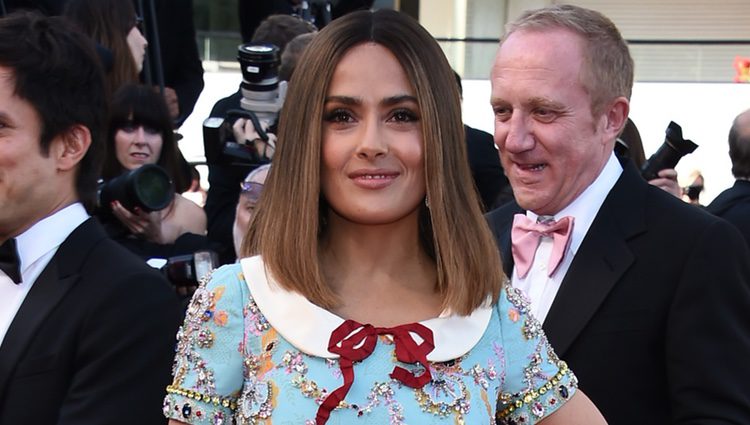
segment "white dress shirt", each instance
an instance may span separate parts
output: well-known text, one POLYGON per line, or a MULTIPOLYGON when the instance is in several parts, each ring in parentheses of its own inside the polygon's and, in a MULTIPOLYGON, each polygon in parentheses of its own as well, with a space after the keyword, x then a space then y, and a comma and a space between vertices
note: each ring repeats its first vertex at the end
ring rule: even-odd
MULTIPOLYGON (((554 216, 556 221, 568 215, 574 218, 573 228, 569 245, 559 266, 552 276, 548 276, 547 267, 552 249, 553 241, 551 237, 543 236, 540 240, 532 265, 527 275, 523 278, 519 277, 514 268, 511 280, 512 286, 520 289, 527 295, 531 302, 531 313, 543 324, 556 295, 578 249, 605 199, 623 171, 622 167, 613 152, 601 173, 587 189, 566 207, 554 216)), ((538 215, 528 210, 525 215, 535 223, 538 215)))
POLYGON ((58 248, 76 228, 90 217, 81 203, 76 203, 62 209, 50 216, 46 217, 15 238, 19 257, 22 283, 16 284, 0 269, 0 345, 23 302, 38 277, 55 254, 58 248))

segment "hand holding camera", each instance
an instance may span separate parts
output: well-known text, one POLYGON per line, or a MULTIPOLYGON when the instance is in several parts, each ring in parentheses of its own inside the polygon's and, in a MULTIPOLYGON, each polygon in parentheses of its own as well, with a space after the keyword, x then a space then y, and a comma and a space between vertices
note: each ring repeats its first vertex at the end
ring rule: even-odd
POLYGON ((659 171, 656 178, 649 181, 649 183, 669 193, 678 198, 682 197, 682 189, 679 184, 677 178, 677 171, 671 168, 667 168, 659 171))
POLYGON ((256 130, 253 120, 248 118, 238 118, 232 126, 233 133, 235 140, 240 141, 244 140, 244 144, 253 147, 258 157, 264 160, 271 160, 275 151, 276 145, 276 134, 268 133, 267 131, 271 124, 266 121, 258 121, 261 127, 260 132, 256 130), (264 134, 266 137, 262 137, 264 134))
POLYGON ((659 171, 666 169, 674 169, 681 158, 685 155, 693 152, 699 146, 688 139, 684 139, 682 135, 682 128, 676 123, 671 121, 666 130, 666 134, 664 142, 659 148, 643 165, 641 169, 641 174, 645 180, 650 181, 659 178, 659 171))
POLYGON ((149 241, 157 243, 162 243, 162 235, 161 228, 162 226, 161 213, 158 211, 147 212, 137 207, 132 213, 118 201, 111 202, 111 210, 114 216, 124 225, 125 225, 132 234, 149 241))
POLYGON ((249 43, 238 46, 238 59, 243 78, 240 88, 242 96, 240 100, 240 109, 231 109, 222 117, 208 117, 203 124, 205 161, 210 165, 217 164, 242 164, 253 167, 269 162, 275 148, 275 135, 267 135, 266 131, 277 119, 283 104, 286 92, 286 81, 279 81, 278 72, 280 61, 279 49, 275 45, 260 43, 249 43))

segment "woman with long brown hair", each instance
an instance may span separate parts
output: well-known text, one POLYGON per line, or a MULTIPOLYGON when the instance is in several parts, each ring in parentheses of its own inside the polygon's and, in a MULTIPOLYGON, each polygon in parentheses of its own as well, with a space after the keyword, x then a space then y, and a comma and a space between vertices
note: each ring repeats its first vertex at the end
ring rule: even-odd
POLYGON ((305 51, 292 78, 286 104, 282 113, 274 162, 245 239, 239 264, 219 268, 195 293, 179 338, 173 383, 168 388, 163 412, 176 423, 215 423, 219 422, 292 424, 513 423, 604 423, 589 400, 576 389, 576 378, 550 348, 538 322, 528 314, 522 294, 507 287, 496 248, 473 188, 465 150, 458 92, 450 66, 435 40, 411 18, 390 10, 355 12, 334 21, 318 34, 305 51))
POLYGON ((106 73, 108 90, 111 95, 125 83, 138 83, 138 75, 142 69, 147 43, 138 26, 140 21, 130 0, 67 0, 64 10, 63 15, 77 26, 81 31, 89 36, 101 47, 105 48, 111 55, 111 62, 106 73))

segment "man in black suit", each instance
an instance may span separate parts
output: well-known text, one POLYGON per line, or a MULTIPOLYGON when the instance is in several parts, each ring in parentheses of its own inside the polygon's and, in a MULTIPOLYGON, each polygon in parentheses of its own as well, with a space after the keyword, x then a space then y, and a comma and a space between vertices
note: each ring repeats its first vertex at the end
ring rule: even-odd
POLYGON ((644 181, 630 161, 620 160, 613 153, 615 140, 626 122, 633 79, 633 62, 626 45, 615 25, 600 13, 574 6, 560 5, 525 13, 506 30, 491 71, 492 103, 495 115, 495 140, 516 201, 488 214, 489 223, 495 232, 512 285, 524 290, 531 300, 531 312, 541 320, 551 345, 578 376, 581 388, 602 412, 610 424, 750 424, 750 314, 750 252, 738 232, 731 225, 685 203, 644 181))
POLYGON ((97 178, 103 156, 106 104, 103 75, 92 43, 59 18, 45 18, 37 14, 20 13, 0 18, 0 231, 0 424, 27 424, 162 423, 161 400, 168 383, 176 329, 181 318, 177 299, 162 276, 106 236, 100 225, 88 215, 95 203, 97 178))
POLYGON ((727 189, 717 196, 707 207, 707 211, 728 221, 740 230, 746 241, 750 246, 750 110, 747 110, 736 117, 730 130, 728 138, 729 146, 729 154, 732 164, 732 173, 736 180, 733 186, 727 189))

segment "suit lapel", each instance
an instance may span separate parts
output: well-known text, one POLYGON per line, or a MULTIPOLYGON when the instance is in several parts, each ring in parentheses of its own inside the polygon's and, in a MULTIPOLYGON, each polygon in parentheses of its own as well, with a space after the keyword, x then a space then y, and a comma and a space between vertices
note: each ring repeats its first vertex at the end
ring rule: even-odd
POLYGON ((496 239, 501 256, 502 264, 506 276, 510 279, 514 265, 514 261, 512 255, 512 251, 511 234, 513 218, 516 213, 524 213, 524 211, 514 200, 511 203, 499 209, 487 214, 487 218, 491 229, 496 239))
POLYGON ((549 311, 543 326, 550 342, 559 355, 563 356, 578 335, 594 315, 601 304, 626 270, 636 258, 628 246, 628 240, 635 235, 645 231, 645 196, 647 183, 641 179, 632 163, 628 162, 620 178, 603 203, 574 258, 549 311))
POLYGON ((24 300, 8 330, 0 348, 0 394, 3 393, 8 381, 20 359, 24 356, 28 346, 39 327, 70 290, 79 280, 79 271, 82 264, 96 240, 104 237, 103 229, 93 219, 89 219, 72 232, 64 242, 39 276, 24 300))

